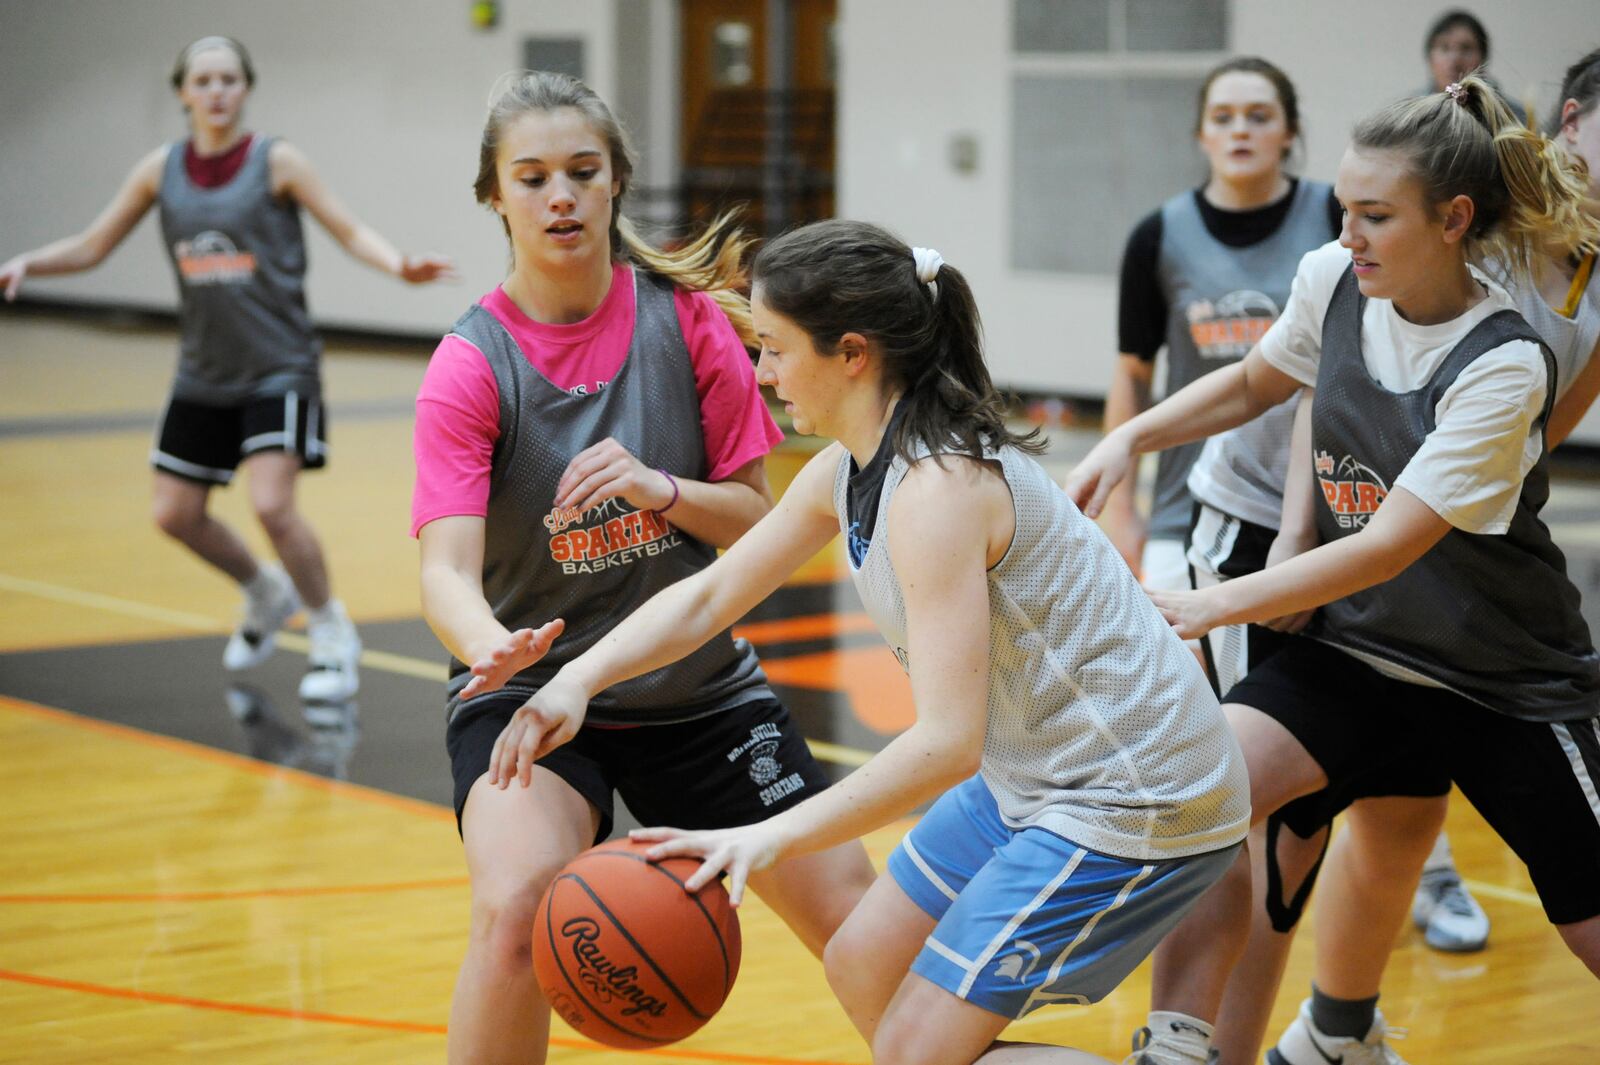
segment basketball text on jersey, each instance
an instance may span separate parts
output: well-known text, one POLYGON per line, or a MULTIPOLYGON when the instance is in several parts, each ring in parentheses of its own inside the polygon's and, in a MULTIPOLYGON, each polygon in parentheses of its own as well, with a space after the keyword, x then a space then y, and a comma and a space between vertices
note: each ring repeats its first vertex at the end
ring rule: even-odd
POLYGON ((1212 361, 1235 361, 1243 358, 1265 334, 1278 315, 1279 309, 1271 297, 1258 291, 1238 290, 1227 294, 1215 302, 1202 299, 1189 303, 1185 309, 1191 338, 1200 357, 1212 361))
POLYGON ((219 231, 207 230, 188 240, 180 240, 174 244, 173 253, 184 282, 196 285, 225 284, 245 284, 252 280, 256 271, 257 260, 253 253, 239 250, 230 237, 219 231))
POLYGON ((560 565, 564 574, 584 574, 630 564, 642 557, 653 557, 682 544, 682 538, 666 519, 654 511, 639 510, 614 497, 581 514, 573 508, 553 507, 542 522, 551 534, 549 543, 550 559, 560 565))
POLYGON ((1346 454, 1336 462, 1331 453, 1318 449, 1314 458, 1316 476, 1325 501, 1338 524, 1344 528, 1361 528, 1368 522, 1388 493, 1388 487, 1375 471, 1346 454))

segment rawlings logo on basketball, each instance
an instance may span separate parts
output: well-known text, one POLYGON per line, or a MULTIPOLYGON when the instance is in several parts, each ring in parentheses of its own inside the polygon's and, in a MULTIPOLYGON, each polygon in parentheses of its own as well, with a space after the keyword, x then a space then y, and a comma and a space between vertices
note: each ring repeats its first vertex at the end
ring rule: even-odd
POLYGON ((1369 521, 1388 494, 1388 486, 1376 472, 1347 455, 1336 461, 1328 451, 1318 449, 1314 457, 1315 473, 1326 504, 1340 528, 1361 528, 1369 521))
POLYGON ((600 935, 600 926, 593 918, 579 917, 567 921, 561 928, 561 936, 571 940, 572 954, 579 964, 578 978, 605 1004, 616 998, 628 1003, 620 1015, 629 1016, 644 1013, 660 1018, 666 1011, 666 1003, 643 990, 635 981, 638 971, 633 965, 621 967, 605 956, 597 942, 600 935))

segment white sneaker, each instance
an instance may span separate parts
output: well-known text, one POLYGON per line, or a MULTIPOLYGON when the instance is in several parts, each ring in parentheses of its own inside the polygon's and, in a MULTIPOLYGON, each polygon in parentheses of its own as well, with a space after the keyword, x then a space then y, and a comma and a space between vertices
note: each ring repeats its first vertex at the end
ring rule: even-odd
POLYGON ((1490 929, 1489 917, 1467 890, 1458 873, 1453 867, 1446 866, 1424 871, 1413 900, 1412 916, 1415 926, 1424 932, 1425 943, 1434 949, 1449 952, 1471 952, 1483 949, 1486 945, 1490 929))
POLYGON ((1124 1061, 1124 1065, 1214 1065, 1221 1053, 1213 1048, 1202 1057, 1195 1052, 1195 1047, 1187 1040, 1175 1040, 1167 1033, 1155 1033, 1147 1026, 1136 1030, 1132 1038, 1132 1052, 1124 1061))
POLYGON ((250 669, 264 662, 274 652, 278 632, 287 620, 300 609, 300 602, 292 583, 280 565, 263 565, 259 571, 265 580, 265 590, 259 594, 246 593, 241 621, 227 643, 223 658, 224 668, 231 671, 250 669))
POLYGON ((355 628, 338 602, 334 601, 328 606, 333 618, 324 621, 312 620, 309 625, 308 669, 299 686, 299 697, 306 702, 334 702, 350 698, 357 692, 359 685, 358 667, 362 646, 355 628))
MULTIPOLYGON (((1267 1065, 1407 1065, 1384 1040, 1389 1031, 1381 1012, 1377 1012, 1371 1028, 1363 1039, 1329 1036, 1317 1029, 1311 1018, 1309 998, 1301 1004, 1296 1018, 1266 1055, 1267 1065)), ((1404 1033, 1395 1031, 1396 1038, 1404 1033)))

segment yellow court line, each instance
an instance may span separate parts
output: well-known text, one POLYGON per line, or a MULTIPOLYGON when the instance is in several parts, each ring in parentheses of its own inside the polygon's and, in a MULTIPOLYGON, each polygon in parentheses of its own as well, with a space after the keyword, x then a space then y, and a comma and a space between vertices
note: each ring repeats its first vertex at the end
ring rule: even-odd
POLYGON ((1492 884, 1477 880, 1463 879, 1463 883, 1472 893, 1541 909, 1543 904, 1535 893, 1519 889, 1492 884))
MULTIPOLYGON (((165 623, 200 632, 215 633, 227 630, 221 623, 203 615, 173 610, 136 601, 56 585, 0 573, 0 591, 11 591, 101 611, 165 623)), ((376 671, 413 677, 443 684, 448 678, 447 667, 441 662, 364 648, 360 660, 362 667, 376 671)), ((807 740, 818 760, 851 767, 860 766, 872 757, 872 752, 817 740, 807 740)), ((278 637, 279 646, 304 654, 309 651, 309 640, 301 633, 281 632, 278 637)))

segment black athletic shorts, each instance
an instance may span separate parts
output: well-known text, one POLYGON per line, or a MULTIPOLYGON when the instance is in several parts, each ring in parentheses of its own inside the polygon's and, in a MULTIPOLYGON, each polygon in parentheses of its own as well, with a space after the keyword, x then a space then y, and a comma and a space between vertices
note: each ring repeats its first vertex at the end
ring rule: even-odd
MULTIPOLYGON (((565 781, 601 813, 596 843, 609 837, 614 823, 613 793, 618 794, 643 825, 698 829, 733 827, 761 821, 826 788, 830 782, 781 702, 766 696, 748 704, 679 723, 617 728, 585 725, 573 739, 536 762, 565 781)), ((451 760, 458 831, 462 812, 472 786, 486 773, 495 740, 527 696, 517 693, 499 693, 470 700, 458 710, 447 726, 446 744, 451 760)))
MULTIPOLYGON (((1192 512, 1186 557, 1191 588, 1200 589, 1263 570, 1277 530, 1249 522, 1203 503, 1195 502, 1192 512)), ((1282 647, 1291 636, 1253 623, 1216 627, 1198 640, 1213 689, 1219 696, 1282 647)))
POLYGON ((1447 793, 1452 781, 1527 867, 1550 922, 1564 925, 1600 914, 1600 719, 1553 723, 1522 720, 1493 711, 1454 692, 1389 678, 1351 655, 1308 638, 1297 638, 1249 674, 1225 698, 1263 712, 1288 728, 1328 775, 1329 787, 1286 804, 1278 815, 1297 834, 1307 838, 1355 800, 1367 796, 1429 796, 1447 793))
POLYGON ((157 430, 157 443, 151 454, 151 463, 157 469, 201 484, 228 485, 241 460, 262 451, 285 451, 299 456, 305 469, 321 468, 326 462, 326 418, 319 396, 291 392, 280 395, 255 398, 234 406, 211 406, 173 397, 157 430))

